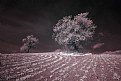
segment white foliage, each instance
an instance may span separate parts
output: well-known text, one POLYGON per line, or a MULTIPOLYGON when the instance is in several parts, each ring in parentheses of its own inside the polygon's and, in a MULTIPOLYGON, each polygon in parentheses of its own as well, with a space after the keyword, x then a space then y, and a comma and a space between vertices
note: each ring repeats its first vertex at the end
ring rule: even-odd
MULTIPOLYGON (((73 42, 77 44, 81 42, 81 41, 85 41, 91 39, 93 37, 94 31, 96 27, 93 23, 92 20, 88 19, 87 17, 88 13, 83 13, 79 14, 73 17, 75 18, 72 18, 72 16, 67 16, 62 18, 64 19, 60 19, 54 27, 53 29, 54 33, 53 36, 56 42, 57 42, 61 45, 64 45, 65 46, 72 43, 73 42)), ((79 45, 78 46, 79 48, 79 45)))
POLYGON ((32 35, 28 36, 26 38, 22 39, 22 41, 24 44, 20 49, 21 52, 29 52, 30 49, 34 47, 39 43, 39 39, 38 39, 32 35))

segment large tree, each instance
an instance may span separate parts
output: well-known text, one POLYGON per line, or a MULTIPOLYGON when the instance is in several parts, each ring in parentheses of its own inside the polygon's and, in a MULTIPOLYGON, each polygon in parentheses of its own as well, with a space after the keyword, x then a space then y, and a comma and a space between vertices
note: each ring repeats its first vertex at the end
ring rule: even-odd
POLYGON ((54 26, 53 31, 54 31, 53 36, 54 39, 58 44, 63 46, 66 51, 70 51, 74 52, 74 51, 78 52, 81 51, 81 52, 83 51, 85 46, 88 45, 88 41, 89 43, 92 39, 95 31, 96 26, 92 23, 94 22, 88 18, 87 17, 88 13, 82 13, 80 14, 79 14, 73 17, 72 16, 68 16, 64 17, 58 21, 56 25, 54 26))
POLYGON ((38 43, 39 43, 39 39, 38 39, 32 35, 28 36, 21 41, 24 43, 22 47, 20 49, 21 52, 28 52, 26 53, 30 52, 31 47, 32 48, 35 48, 38 43))

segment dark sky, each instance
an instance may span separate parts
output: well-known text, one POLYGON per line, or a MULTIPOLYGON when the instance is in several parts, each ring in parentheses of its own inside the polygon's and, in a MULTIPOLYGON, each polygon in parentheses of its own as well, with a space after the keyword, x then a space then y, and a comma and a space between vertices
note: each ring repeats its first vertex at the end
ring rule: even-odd
POLYGON ((99 43, 103 42, 104 44, 103 48, 97 50, 102 50, 100 51, 107 50, 117 50, 121 49, 121 4, 120 0, 0 0, 0 52, 5 53, 14 52, 18 52, 20 47, 22 44, 22 38, 24 38, 28 35, 30 35, 32 34, 38 38, 39 38, 40 42, 39 47, 35 50, 32 51, 36 52, 40 52, 53 51, 60 47, 52 39, 52 29, 55 24, 56 24, 58 19, 60 19, 65 16, 69 15, 73 15, 73 16, 83 12, 89 12, 89 18, 91 18, 97 26, 97 34, 99 33, 103 33, 103 35, 102 39, 100 39, 99 43))

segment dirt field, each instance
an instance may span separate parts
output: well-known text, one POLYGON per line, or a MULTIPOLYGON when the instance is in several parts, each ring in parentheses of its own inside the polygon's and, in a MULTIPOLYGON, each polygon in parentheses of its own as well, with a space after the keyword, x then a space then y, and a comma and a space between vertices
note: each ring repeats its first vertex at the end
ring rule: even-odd
POLYGON ((78 56, 62 55, 54 53, 40 53, 36 54, 32 53, 34 54, 5 54, 0 56, 0 63, 1 61, 0 68, 0 81, 121 81, 121 55, 111 55, 107 54, 93 55, 84 55, 78 56))

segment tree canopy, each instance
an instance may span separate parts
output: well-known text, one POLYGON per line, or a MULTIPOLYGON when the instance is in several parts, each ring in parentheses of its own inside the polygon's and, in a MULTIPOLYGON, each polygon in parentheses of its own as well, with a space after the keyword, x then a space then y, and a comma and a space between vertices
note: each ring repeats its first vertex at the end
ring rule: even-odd
POLYGON ((20 49, 21 52, 30 52, 30 49, 36 47, 36 46, 39 42, 39 39, 38 39, 32 35, 27 36, 26 38, 22 39, 23 44, 24 43, 22 47, 20 49))
POLYGON ((71 16, 66 16, 59 20, 58 21, 56 25, 55 25, 53 29, 54 33, 53 34, 53 38, 58 44, 63 46, 66 51, 76 51, 80 52, 78 51, 83 50, 84 46, 88 44, 88 41, 91 41, 93 38, 93 34, 94 36, 96 26, 95 25, 92 20, 91 20, 86 16, 90 13, 82 13, 80 14, 79 14, 73 17, 71 16))

